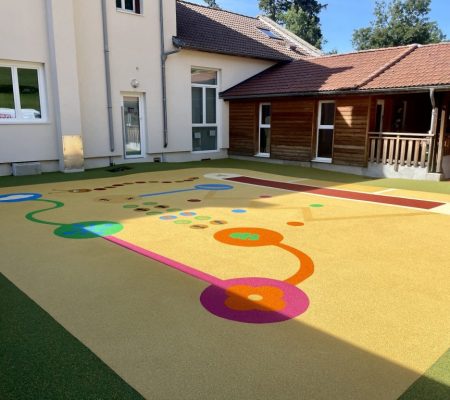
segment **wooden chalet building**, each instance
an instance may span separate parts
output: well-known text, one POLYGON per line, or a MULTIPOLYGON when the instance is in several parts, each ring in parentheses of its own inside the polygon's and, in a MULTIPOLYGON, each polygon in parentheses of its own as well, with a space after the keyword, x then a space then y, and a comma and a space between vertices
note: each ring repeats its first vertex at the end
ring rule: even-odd
POLYGON ((426 46, 414 45, 338 55, 305 58, 275 66, 222 93, 221 97, 230 104, 230 143, 229 154, 233 156, 260 157, 297 162, 321 168, 352 172, 375 177, 399 177, 437 180, 450 173, 447 169, 450 159, 450 126, 449 121, 450 89, 450 42, 426 46))

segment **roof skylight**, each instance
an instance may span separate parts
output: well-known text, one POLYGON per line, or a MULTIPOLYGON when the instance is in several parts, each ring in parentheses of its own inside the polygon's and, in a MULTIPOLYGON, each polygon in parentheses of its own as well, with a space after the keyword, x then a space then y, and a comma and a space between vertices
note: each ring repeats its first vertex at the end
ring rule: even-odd
POLYGON ((269 37, 273 39, 282 40, 283 38, 269 29, 263 28, 258 28, 258 29, 269 37))

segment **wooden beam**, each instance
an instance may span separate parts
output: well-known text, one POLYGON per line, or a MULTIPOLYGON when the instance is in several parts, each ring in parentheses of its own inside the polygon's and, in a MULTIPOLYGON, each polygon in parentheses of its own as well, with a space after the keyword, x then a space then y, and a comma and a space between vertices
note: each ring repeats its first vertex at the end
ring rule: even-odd
POLYGON ((441 174, 442 168, 443 150, 444 142, 444 138, 446 126, 447 110, 445 104, 442 108, 441 114, 441 118, 440 131, 438 145, 436 172, 441 174))

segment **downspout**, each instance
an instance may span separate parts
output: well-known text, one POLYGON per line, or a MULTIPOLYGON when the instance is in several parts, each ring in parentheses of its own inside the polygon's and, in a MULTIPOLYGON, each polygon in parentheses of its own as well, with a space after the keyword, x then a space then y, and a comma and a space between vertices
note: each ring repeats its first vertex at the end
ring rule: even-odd
POLYGON ((435 167, 435 157, 436 137, 436 133, 438 118, 438 108, 436 107, 435 90, 434 88, 430 88, 430 98, 432 106, 432 113, 431 120, 430 135, 432 135, 429 156, 429 172, 434 171, 435 167))
POLYGON ((161 60, 161 72, 162 94, 163 118, 163 140, 164 150, 168 147, 169 142, 168 133, 168 122, 167 99, 167 89, 166 66, 166 62, 169 55, 174 54, 179 52, 181 50, 176 50, 168 52, 165 51, 165 40, 164 17, 163 0, 159 0, 160 22, 160 38, 161 60))
POLYGON ((109 135, 110 149, 112 154, 115 150, 115 140, 114 136, 113 115, 112 105, 111 74, 110 59, 109 38, 108 31, 107 8, 107 0, 102 0, 101 4, 102 12, 102 22, 103 34, 104 54, 105 70, 106 88, 107 101, 108 119, 108 125, 109 135))

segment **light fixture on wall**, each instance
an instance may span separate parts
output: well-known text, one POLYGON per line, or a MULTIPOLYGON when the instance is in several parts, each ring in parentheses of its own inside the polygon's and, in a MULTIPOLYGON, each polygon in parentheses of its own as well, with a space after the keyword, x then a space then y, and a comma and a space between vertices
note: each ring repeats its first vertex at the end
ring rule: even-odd
POLYGON ((138 80, 136 79, 132 79, 130 83, 132 87, 136 89, 137 88, 138 88, 140 84, 138 80))

